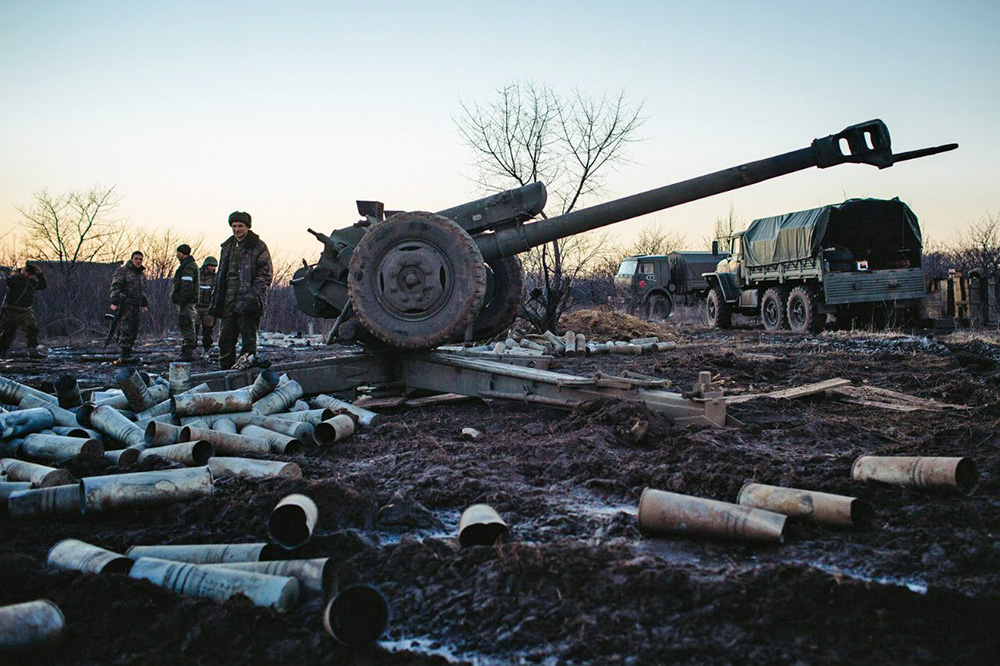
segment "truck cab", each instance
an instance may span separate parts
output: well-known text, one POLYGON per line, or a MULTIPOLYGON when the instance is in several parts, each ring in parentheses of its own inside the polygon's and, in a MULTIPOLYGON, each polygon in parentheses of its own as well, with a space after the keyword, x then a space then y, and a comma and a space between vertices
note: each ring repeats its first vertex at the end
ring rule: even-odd
POLYGON ((662 255, 640 255, 627 257, 622 261, 615 278, 615 283, 629 312, 653 320, 661 320, 667 318, 673 310, 675 304, 694 304, 708 285, 702 274, 707 270, 712 270, 719 257, 705 251, 678 251, 662 255))

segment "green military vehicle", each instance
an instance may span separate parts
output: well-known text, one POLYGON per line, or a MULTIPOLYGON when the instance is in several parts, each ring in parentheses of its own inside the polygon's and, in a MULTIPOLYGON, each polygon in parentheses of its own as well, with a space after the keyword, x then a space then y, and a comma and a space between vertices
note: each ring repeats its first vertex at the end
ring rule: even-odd
POLYGON ((887 312, 915 309, 926 292, 922 269, 921 234, 917 218, 906 204, 895 198, 891 200, 855 199, 814 209, 754 220, 746 230, 713 242, 713 252, 725 255, 712 273, 705 273, 708 323, 714 327, 729 328, 733 313, 760 317, 767 331, 789 329, 801 333, 822 331, 830 313, 842 324, 884 324, 887 312))
POLYGON ((703 274, 714 269, 719 260, 718 255, 705 251, 679 251, 661 255, 646 255, 625 257, 620 265, 615 280, 616 286, 623 299, 628 312, 652 320, 662 320, 670 315, 676 302, 689 305, 699 301, 709 286, 703 274))

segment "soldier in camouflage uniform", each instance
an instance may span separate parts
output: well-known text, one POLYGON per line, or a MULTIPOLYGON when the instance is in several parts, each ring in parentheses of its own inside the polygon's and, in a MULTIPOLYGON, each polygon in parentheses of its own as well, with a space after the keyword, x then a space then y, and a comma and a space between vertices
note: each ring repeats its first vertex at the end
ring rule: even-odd
POLYGON ((236 361, 235 345, 238 337, 242 338, 241 355, 256 355, 257 329, 265 308, 267 291, 272 279, 272 268, 268 247, 251 229, 252 217, 246 212, 233 212, 228 219, 234 235, 221 245, 220 278, 214 291, 210 313, 221 319, 219 343, 220 351, 220 369, 230 369, 236 361))
POLYGON ((200 275, 199 298, 196 308, 197 315, 196 322, 205 352, 209 352, 213 344, 213 330, 216 319, 208 313, 217 279, 217 270, 218 262, 214 257, 208 256, 201 267, 200 275))
POLYGON ((40 268, 26 263, 24 268, 12 271, 6 280, 6 292, 0 314, 0 358, 6 356, 19 328, 24 327, 29 358, 43 358, 38 349, 38 331, 32 307, 34 292, 46 289, 46 281, 40 268))
POLYGON ((133 349, 138 332, 140 313, 147 313, 148 303, 146 292, 146 283, 143 264, 144 256, 141 251, 135 251, 128 262, 116 270, 111 285, 110 306, 112 311, 120 310, 118 330, 118 343, 121 348, 119 363, 129 363, 137 360, 133 355, 133 349))
POLYGON ((173 277, 173 286, 171 294, 171 301, 177 305, 179 310, 178 323, 183 340, 180 361, 193 361, 197 342, 195 326, 196 312, 196 305, 199 295, 199 271, 196 261, 191 255, 191 247, 187 244, 181 244, 176 251, 180 264, 173 277))

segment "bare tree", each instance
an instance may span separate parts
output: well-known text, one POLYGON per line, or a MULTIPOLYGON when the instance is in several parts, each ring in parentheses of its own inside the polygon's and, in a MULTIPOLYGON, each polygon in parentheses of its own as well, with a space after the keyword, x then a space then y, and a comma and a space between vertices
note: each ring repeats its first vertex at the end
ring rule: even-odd
MULTIPOLYGON (((461 102, 462 114, 454 120, 462 139, 473 151, 477 173, 476 181, 485 192, 528 184, 540 180, 546 183, 551 210, 554 203, 555 215, 570 212, 586 199, 602 192, 607 169, 627 163, 626 149, 645 120, 640 116, 643 104, 629 105, 623 91, 615 97, 591 97, 577 90, 568 96, 562 96, 546 85, 515 81, 499 89, 495 98, 482 104, 461 102)), ((529 296, 522 310, 522 316, 539 330, 555 330, 560 315, 569 306, 573 276, 600 251, 601 243, 581 240, 578 236, 534 248, 525 258, 529 296), (571 247, 578 254, 567 261, 566 253, 571 247)))
POLYGON ((685 235, 664 229, 661 224, 642 227, 635 240, 619 253, 623 256, 664 255, 679 250, 685 242, 685 235))
POLYGON ((79 263, 113 260, 121 245, 127 244, 131 232, 124 220, 114 215, 121 200, 114 187, 105 187, 98 185, 86 190, 73 191, 60 195, 52 195, 45 190, 34 193, 34 204, 30 207, 15 207, 21 217, 20 223, 27 236, 25 242, 28 253, 32 258, 56 262, 60 271, 69 276, 79 263))
POLYGON ((712 235, 704 240, 705 247, 710 247, 713 241, 717 239, 728 238, 738 231, 744 228, 745 225, 741 217, 736 215, 733 204, 731 202, 726 216, 719 216, 715 219, 712 235))

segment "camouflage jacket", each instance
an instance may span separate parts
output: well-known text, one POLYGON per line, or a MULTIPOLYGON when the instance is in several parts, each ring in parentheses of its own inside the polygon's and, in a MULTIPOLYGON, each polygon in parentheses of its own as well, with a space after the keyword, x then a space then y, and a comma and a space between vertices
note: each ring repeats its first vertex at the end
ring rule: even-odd
POLYGON ((206 307, 211 305, 213 295, 213 291, 217 283, 219 272, 209 273, 203 265, 200 271, 199 294, 198 305, 206 307))
POLYGON ((148 306, 146 290, 145 267, 135 268, 132 262, 128 261, 116 270, 111 285, 110 303, 114 305, 132 305, 144 307, 148 306))
POLYGON ((238 277, 237 293, 232 296, 236 312, 262 315, 266 305, 267 292, 272 279, 272 264, 267 246, 254 232, 248 231, 247 235, 239 245, 233 235, 222 244, 216 287, 213 292, 212 302, 209 313, 220 318, 225 314, 227 301, 228 277, 231 262, 235 260, 238 277))
POLYGON ((194 258, 189 255, 182 260, 173 277, 173 285, 171 293, 171 302, 180 305, 186 305, 196 303, 199 296, 199 273, 197 264, 194 258))
POLYGON ((44 290, 46 286, 46 281, 43 274, 37 273, 34 280, 16 271, 12 271, 6 280, 6 292, 3 302, 3 307, 11 307, 28 308, 32 307, 34 292, 44 290))

